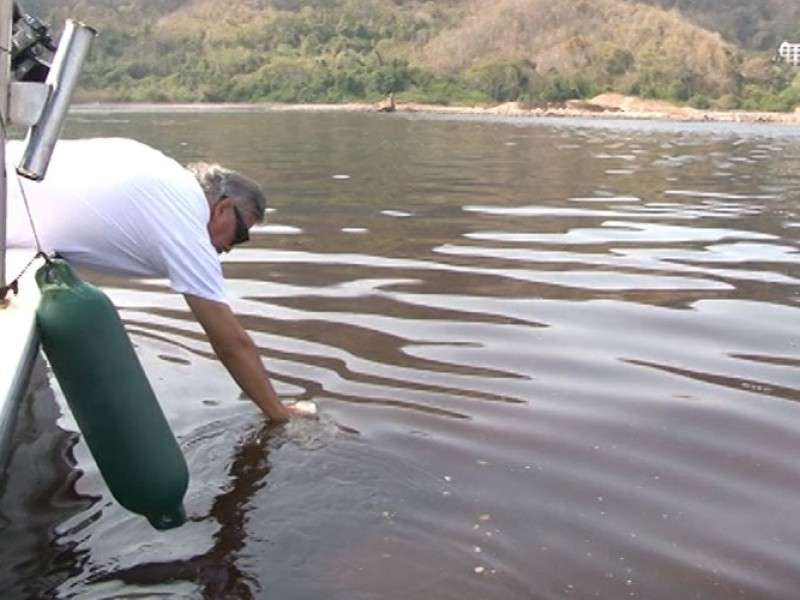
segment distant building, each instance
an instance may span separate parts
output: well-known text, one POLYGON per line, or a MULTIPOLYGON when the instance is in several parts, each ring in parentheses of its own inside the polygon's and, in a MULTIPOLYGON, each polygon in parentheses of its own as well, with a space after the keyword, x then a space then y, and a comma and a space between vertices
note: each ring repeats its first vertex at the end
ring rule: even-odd
POLYGON ((778 52, 784 62, 794 66, 800 66, 800 43, 790 43, 785 41, 779 46, 778 52))

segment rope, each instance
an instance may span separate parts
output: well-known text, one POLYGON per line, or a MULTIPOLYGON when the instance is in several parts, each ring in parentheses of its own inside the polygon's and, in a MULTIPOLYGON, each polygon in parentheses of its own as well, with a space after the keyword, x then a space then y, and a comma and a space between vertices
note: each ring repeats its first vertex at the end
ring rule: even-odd
MULTIPOLYGON (((29 261, 18 275, 9 283, 0 288, 0 303, 4 303, 10 291, 16 296, 19 292, 19 281, 25 273, 38 258, 44 258, 46 263, 51 264, 52 261, 44 251, 36 228, 26 193, 21 178, 17 175, 17 181, 25 206, 27 215, 36 245, 36 253, 29 261)), ((0 114, 0 128, 2 131, 2 137, 3 143, 8 138, 7 119, 7 114, 0 114)), ((5 54, 11 54, 11 48, 5 47, 0 47, 0 53, 5 54)), ((15 12, 17 7, 15 2, 14 6, 15 12)), ((0 165, 0 168, 5 168, 5 165, 0 165)))
POLYGON ((4 301, 11 291, 15 297, 19 292, 19 282, 28 269, 32 266, 37 259, 42 258, 49 264, 53 261, 51 259, 44 251, 38 251, 29 261, 17 276, 9 283, 6 286, 0 287, 0 302, 4 301))
POLYGON ((22 196, 31 230, 33 234, 37 250, 37 254, 45 254, 43 249, 41 243, 34 221, 27 196, 20 176, 17 176, 17 183, 22 196))
MULTIPOLYGON (((4 302, 11 291, 16 296, 19 292, 19 281, 25 273, 38 258, 43 258, 48 265, 52 262, 50 258, 43 249, 34 221, 29 202, 21 179, 18 175, 17 181, 24 203, 28 219, 35 242, 36 246, 36 252, 18 275, 11 282, 4 286, 0 287, 0 302, 4 302)), ((0 126, 5 134, 6 128, 5 119, 0 118, 0 126)))
MULTIPOLYGON (((10 291, 16 296, 19 292, 19 281, 25 273, 37 259, 42 255, 49 264, 50 260, 43 251, 35 228, 25 192, 21 181, 17 180, 23 197, 36 244, 37 250, 36 254, 32 257, 19 274, 9 284, 0 287, 0 303, 4 303, 10 291)), ((3 134, 2 139, 7 139, 7 130, 6 115, 0 113, 0 128, 3 134)), ((10 49, 6 47, 0 47, 0 53, 5 54, 11 54, 10 49)))

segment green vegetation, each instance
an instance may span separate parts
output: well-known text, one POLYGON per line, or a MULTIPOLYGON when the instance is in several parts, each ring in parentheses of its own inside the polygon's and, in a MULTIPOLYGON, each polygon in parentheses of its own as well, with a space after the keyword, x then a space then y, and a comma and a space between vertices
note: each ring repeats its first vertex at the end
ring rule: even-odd
POLYGON ((668 9, 678 9, 695 23, 710 30, 718 32, 726 39, 744 48, 766 51, 773 51, 785 39, 800 40, 800 13, 797 0, 638 0, 644 3, 668 9))
POLYGON ((377 102, 393 91, 398 101, 462 104, 522 101, 529 103, 560 102, 612 91, 703 107, 791 110, 800 102, 800 70, 775 62, 775 47, 783 37, 800 36, 800 10, 795 0, 520 0, 276 0, 58 0, 23 0, 23 7, 57 26, 68 16, 88 22, 101 31, 81 81, 80 100, 211 102, 377 102))

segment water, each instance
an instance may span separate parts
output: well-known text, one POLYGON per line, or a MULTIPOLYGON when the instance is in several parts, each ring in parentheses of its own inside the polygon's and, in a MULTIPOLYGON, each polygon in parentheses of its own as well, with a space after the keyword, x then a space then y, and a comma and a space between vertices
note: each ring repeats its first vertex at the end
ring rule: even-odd
POLYGON ((316 401, 321 418, 271 429, 218 365, 183 303, 159 281, 100 280, 119 307, 190 466, 192 478, 186 500, 190 523, 162 534, 115 504, 106 491, 57 389, 41 367, 34 379, 3 484, 0 583, 4 598, 493 599, 602 598, 794 599, 800 586, 800 404, 800 217, 800 140, 797 129, 770 126, 227 111, 211 113, 77 113, 68 122, 68 135, 127 135, 154 144, 182 161, 215 160, 252 174, 267 186, 273 211, 250 245, 224 259, 232 304, 251 331, 283 397, 316 401))

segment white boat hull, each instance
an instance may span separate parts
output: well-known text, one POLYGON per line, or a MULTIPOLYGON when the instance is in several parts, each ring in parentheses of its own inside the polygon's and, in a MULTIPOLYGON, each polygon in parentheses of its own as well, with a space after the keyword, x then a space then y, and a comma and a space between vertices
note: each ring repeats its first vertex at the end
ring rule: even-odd
MULTIPOLYGON (((15 423, 18 407, 27 387, 31 370, 38 352, 39 341, 36 329, 35 313, 39 300, 39 291, 34 279, 35 272, 42 263, 41 259, 37 259, 27 270, 19 283, 19 293, 8 298, 8 303, 4 308, 0 308, 0 385, 0 464, 5 462, 7 445, 15 423)), ((25 250, 8 250, 6 257, 6 272, 10 279, 16 277, 35 254, 33 250, 25 250)))

